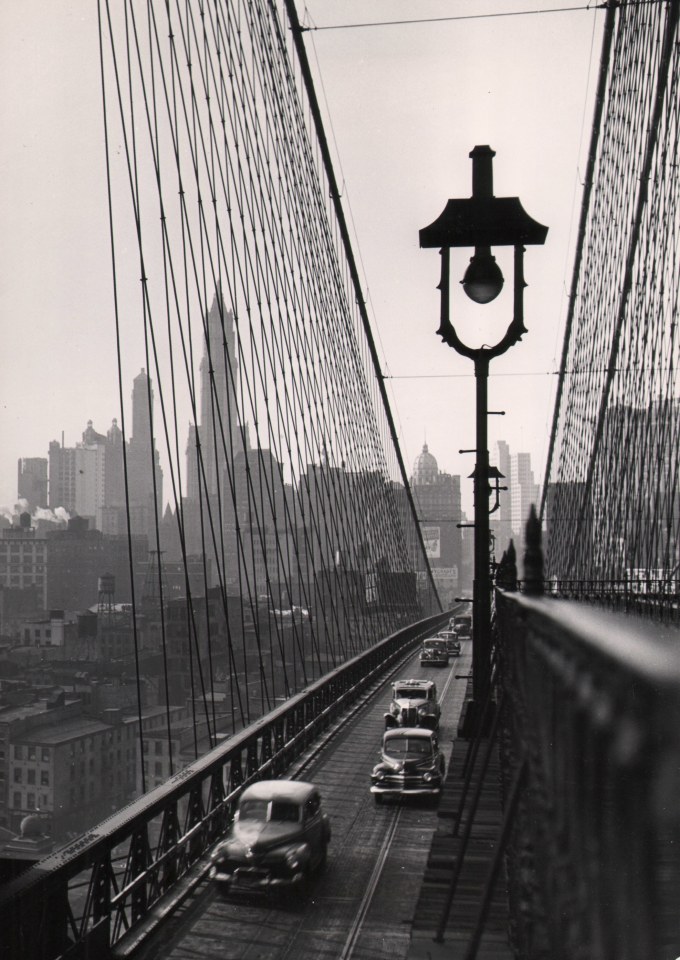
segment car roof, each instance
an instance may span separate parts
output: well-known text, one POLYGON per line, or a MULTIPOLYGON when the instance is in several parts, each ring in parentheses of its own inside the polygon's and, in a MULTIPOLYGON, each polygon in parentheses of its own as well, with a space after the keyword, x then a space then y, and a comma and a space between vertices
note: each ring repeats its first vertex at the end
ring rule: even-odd
POLYGON ((263 780, 250 785, 241 794, 240 801, 245 799, 274 800, 281 800, 299 803, 304 801, 317 789, 313 784, 301 781, 281 780, 263 780))
POLYGON ((432 739, 435 733, 427 728, 417 727, 419 728, 400 727, 402 728, 395 728, 385 731, 384 736, 384 740, 396 739, 413 738, 432 739))
POLYGON ((391 686, 394 688, 398 687, 407 688, 411 687, 415 689, 432 688, 435 684, 434 680, 424 679, 420 679, 410 678, 412 679, 394 681, 391 686))

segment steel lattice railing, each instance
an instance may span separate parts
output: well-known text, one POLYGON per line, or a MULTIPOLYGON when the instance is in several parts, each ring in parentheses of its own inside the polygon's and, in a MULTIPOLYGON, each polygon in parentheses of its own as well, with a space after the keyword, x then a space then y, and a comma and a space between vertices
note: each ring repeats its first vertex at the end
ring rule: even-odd
POLYGON ((507 860, 515 948, 524 960, 643 960, 675 960, 680 950, 680 811, 677 800, 680 783, 680 638, 675 630, 655 626, 653 634, 646 622, 593 610, 582 605, 497 591, 498 659, 502 701, 502 765, 506 792, 521 767, 524 773, 507 860))

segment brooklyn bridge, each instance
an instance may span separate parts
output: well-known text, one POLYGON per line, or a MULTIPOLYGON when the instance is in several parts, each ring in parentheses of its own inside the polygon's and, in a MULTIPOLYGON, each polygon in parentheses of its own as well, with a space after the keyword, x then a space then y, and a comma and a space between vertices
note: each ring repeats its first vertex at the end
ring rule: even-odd
MULTIPOLYGON (((121 408, 130 370, 136 371, 133 422, 118 421, 122 462, 117 522, 124 535, 131 600, 121 608, 102 569, 98 614, 112 645, 127 624, 130 712, 107 711, 107 765, 97 772, 117 801, 105 820, 69 824, 69 838, 43 847, 39 815, 23 817, 13 868, 0 885, 0 956, 9 960, 76 958, 437 958, 549 960, 676 960, 680 955, 680 398, 676 396, 679 298, 680 0, 609 0, 598 6, 597 66, 561 353, 541 491, 524 522, 525 538, 497 546, 492 526, 504 479, 489 455, 487 380, 494 361, 528 335, 533 317, 524 302, 525 262, 539 263, 548 230, 514 197, 496 197, 493 183, 508 154, 474 142, 460 160, 470 177, 469 197, 433 197, 412 238, 438 282, 438 335, 474 372, 475 392, 455 417, 472 423, 474 517, 456 533, 473 545, 471 588, 450 592, 433 557, 426 516, 405 462, 310 54, 310 28, 294 0, 197 0, 160 4, 99 0, 97 34, 106 193, 115 352, 121 408), (214 852, 247 815, 236 812, 244 790, 270 781, 312 783, 318 791, 331 834, 317 870, 300 870, 299 884, 279 897, 270 873, 261 879, 267 893, 220 889, 214 852), (507 313, 496 345, 468 346, 456 303, 467 295, 477 306, 502 297, 507 313), (388 744, 391 729, 427 743, 436 759, 412 797, 388 744), (134 568, 141 475, 151 479, 142 517, 150 548, 143 581, 134 568), (400 725, 404 680, 439 702, 435 720, 422 703, 400 725), (471 259, 460 284, 451 277, 461 247, 471 259), (443 644, 443 668, 428 658, 425 640, 443 644), (401 785, 381 795, 396 770, 401 785)), ((37 753, 28 727, 11 742, 0 703, 1 788, 9 798, 37 753)), ((85 802, 86 757, 42 746, 43 773, 85 802)), ((307 836, 280 854, 294 871, 315 842, 307 836)), ((318 817, 316 791, 299 817, 318 817)))

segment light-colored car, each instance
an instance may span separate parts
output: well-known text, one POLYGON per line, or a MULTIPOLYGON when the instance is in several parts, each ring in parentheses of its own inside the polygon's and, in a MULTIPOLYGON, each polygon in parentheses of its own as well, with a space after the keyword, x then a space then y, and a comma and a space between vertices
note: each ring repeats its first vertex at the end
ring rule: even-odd
POLYGON ((420 796, 438 797, 441 791, 445 770, 445 759, 439 748, 436 732, 420 728, 400 728, 384 731, 380 762, 372 770, 370 790, 377 804, 382 803, 385 797, 420 796))
POLYGON ((448 653, 446 647, 446 641, 439 637, 424 639, 421 649, 420 656, 420 663, 424 666, 448 666, 448 653))
POLYGON ((312 783, 284 780, 268 780, 258 782, 246 788, 241 795, 233 824, 226 839, 217 846, 211 857, 210 877, 233 891, 266 891, 297 885, 308 879, 313 872, 325 865, 331 832, 328 817, 323 811, 319 790, 312 783))
POLYGON ((392 682, 392 698, 388 711, 384 714, 385 728, 389 729, 400 726, 407 727, 417 727, 421 726, 436 730, 439 725, 441 709, 437 697, 437 689, 434 681, 423 679, 409 679, 392 682))

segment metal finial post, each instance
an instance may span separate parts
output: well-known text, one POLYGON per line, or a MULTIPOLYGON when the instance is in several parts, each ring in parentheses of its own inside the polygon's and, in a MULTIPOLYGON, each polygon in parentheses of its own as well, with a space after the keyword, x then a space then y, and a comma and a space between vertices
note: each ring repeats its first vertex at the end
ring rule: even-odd
POLYGON ((511 539, 507 548, 504 552, 497 571, 496 582, 499 587, 504 590, 510 592, 515 592, 517 589, 517 577, 516 554, 514 543, 511 539))
POLYGON ((532 504, 525 530, 524 579, 524 594, 535 596, 544 595, 544 581, 541 525, 534 504, 532 504))

